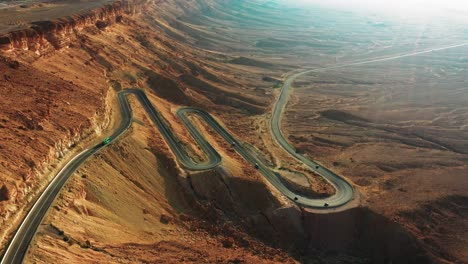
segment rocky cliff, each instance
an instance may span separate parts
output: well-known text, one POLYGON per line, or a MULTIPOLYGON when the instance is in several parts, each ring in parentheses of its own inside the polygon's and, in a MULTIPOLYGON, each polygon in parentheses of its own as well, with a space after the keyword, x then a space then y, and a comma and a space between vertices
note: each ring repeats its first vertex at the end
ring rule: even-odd
POLYGON ((133 1, 117 2, 82 13, 48 21, 35 22, 27 29, 8 33, 0 37, 0 94, 3 99, 0 109, 0 232, 0 252, 6 244, 30 206, 67 159, 90 141, 105 136, 100 132, 115 120, 109 117, 114 107, 115 92, 125 87, 139 87, 158 95, 162 101, 219 110, 218 114, 244 116, 249 109, 266 108, 269 100, 260 87, 265 86, 257 75, 240 74, 240 70, 234 70, 221 63, 225 55, 216 55, 190 46, 192 39, 181 30, 170 26, 170 22, 176 20, 186 11, 194 12, 204 8, 204 1, 133 1), (171 80, 172 87, 178 88, 176 93, 161 89, 161 80, 171 80), (179 76, 195 75, 200 81, 185 82, 179 76), (236 100, 219 100, 219 94, 234 95, 236 100), (247 89, 253 82, 255 89, 247 89), (179 37, 186 38, 187 41, 179 41, 179 37), (209 84, 209 90, 203 88, 209 84))
POLYGON ((71 43, 73 34, 80 31, 89 26, 95 25, 97 28, 102 29, 114 23, 121 22, 123 14, 133 14, 141 10, 142 6, 148 2, 144 0, 124 0, 115 2, 96 9, 91 10, 85 13, 79 14, 50 21, 41 21, 31 22, 31 26, 26 29, 11 32, 0 36, 0 50, 5 51, 12 51, 16 49, 29 50, 41 54, 46 53, 51 50, 58 49, 68 46, 71 43))

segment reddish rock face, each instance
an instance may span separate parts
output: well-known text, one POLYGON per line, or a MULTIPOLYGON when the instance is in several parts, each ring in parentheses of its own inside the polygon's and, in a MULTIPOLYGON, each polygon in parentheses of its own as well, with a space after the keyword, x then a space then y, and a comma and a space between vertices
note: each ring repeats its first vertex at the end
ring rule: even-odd
POLYGON ((77 15, 70 17, 57 19, 52 21, 42 21, 32 22, 31 28, 11 32, 0 36, 0 50, 9 51, 16 49, 29 50, 36 52, 40 54, 47 53, 51 48, 58 49, 70 45, 72 41, 71 36, 77 31, 79 31, 86 27, 93 26, 102 29, 112 24, 121 22, 123 14, 136 12, 146 2, 139 0, 129 0, 127 1, 118 1, 100 8, 90 11, 89 13, 77 15))
POLYGON ((0 201, 5 201, 10 199, 10 193, 7 187, 5 186, 7 185, 3 185, 0 189, 0 201))
POLYGON ((103 29, 107 27, 108 25, 109 24, 105 21, 100 20, 96 22, 96 27, 99 29, 103 29))

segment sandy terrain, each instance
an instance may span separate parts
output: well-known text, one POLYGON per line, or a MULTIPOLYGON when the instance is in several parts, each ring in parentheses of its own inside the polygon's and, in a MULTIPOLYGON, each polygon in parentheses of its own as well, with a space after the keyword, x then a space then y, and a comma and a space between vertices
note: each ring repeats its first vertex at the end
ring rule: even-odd
MULTIPOLYGON (((159 262, 281 263, 389 263, 466 262, 467 226, 467 147, 466 69, 466 47, 389 62, 311 74, 296 81, 283 122, 286 134, 297 149, 353 181, 363 202, 361 207, 327 214, 300 209, 282 196, 202 123, 193 119, 223 157, 223 165, 214 171, 192 172, 180 169, 160 136, 137 106, 133 127, 123 139, 95 156, 76 172, 51 209, 30 249, 26 263, 74 262, 129 263, 159 262)), ((0 92, 6 103, 1 106, 0 129, 4 138, 0 141, 1 155, 0 209, 2 220, 12 228, 0 230, 2 247, 28 206, 64 160, 82 146, 76 142, 98 140, 103 130, 119 117, 110 117, 116 91, 130 87, 143 88, 196 160, 204 156, 173 114, 179 106, 189 105, 207 110, 268 164, 280 171, 291 188, 316 196, 325 196, 334 193, 332 187, 292 159, 273 142, 268 127, 272 104, 287 73, 298 68, 320 67, 455 43, 463 38, 458 26, 427 26, 422 34, 420 27, 329 10, 285 8, 271 1, 191 1, 150 1, 142 6, 139 0, 92 10, 91 15, 72 16, 76 23, 53 16, 66 4, 61 2, 16 9, 26 15, 25 21, 33 21, 35 13, 50 8, 51 22, 41 23, 38 28, 0 36, 1 61, 0 92)), ((29 22, 10 28, 0 18, 1 30, 20 29, 29 22)))
MULTIPOLYGON (((24 130, 32 150, 30 160, 35 160, 35 164, 14 157, 24 157, 19 148, 5 145, 12 154, 5 155, 3 164, 8 167, 1 187, 3 219, 13 227, 19 223, 24 211, 54 174, 53 168, 60 168, 60 163, 79 149, 82 145, 76 146, 76 142, 85 140, 98 140, 97 136, 109 121, 109 113, 104 113, 105 106, 114 104, 115 92, 125 87, 140 87, 160 97, 154 99, 165 117, 196 158, 204 159, 171 113, 177 105, 190 105, 204 108, 225 121, 243 140, 254 142, 256 136, 245 124, 251 125, 248 115, 265 112, 273 98, 266 90, 274 83, 262 80, 267 69, 242 65, 243 60, 226 64, 238 56, 214 53, 190 46, 194 40, 180 30, 170 25, 173 17, 190 9, 190 5, 183 7, 165 3, 161 5, 149 5, 145 15, 136 11, 116 20, 113 12, 108 18, 109 27, 98 28, 94 22, 80 22, 80 27, 74 29, 69 25, 65 26, 75 31, 65 31, 52 40, 48 37, 47 41, 29 37, 6 47, 4 55, 12 59, 5 59, 4 67, 5 100, 12 103, 16 100, 24 101, 24 113, 29 113, 17 130, 24 130), (38 131, 47 121, 48 140, 41 143, 30 136, 39 137, 38 131), (47 104, 29 104, 28 100, 56 101, 55 107, 61 111, 48 110, 47 104), (53 125, 59 127, 62 134, 49 134, 55 129, 53 125), (14 89, 24 92, 24 96, 9 92, 14 89), (53 121, 57 119, 70 121, 70 128, 66 127, 66 122, 53 121), (33 87, 38 93, 27 93, 28 87, 33 87), (60 87, 60 93, 51 91, 60 87), (27 46, 15 46, 20 42, 27 46), (175 34, 160 34, 171 31, 175 34), (160 8, 165 8, 167 12, 161 12, 160 8), (186 38, 184 43, 179 37, 186 38), (38 165, 41 159, 44 165, 38 165), (246 68, 251 73, 245 74, 246 68), (41 173, 48 166, 52 167, 41 173)), ((231 197, 227 206, 238 207, 239 219, 249 214, 253 219, 260 218, 262 224, 268 216, 262 216, 264 210, 273 211, 281 203, 291 204, 278 194, 282 202, 278 202, 276 197, 271 196, 267 185, 253 169, 238 164, 239 160, 230 162, 229 156, 233 153, 227 153, 226 166, 229 172, 220 171, 214 174, 231 175, 242 178, 255 175, 254 179, 242 180, 232 179, 232 185, 239 190, 236 198, 245 200, 240 203, 231 197), (251 205, 250 188, 258 196, 260 191, 266 196, 258 205, 251 205), (235 169, 240 167, 246 167, 240 171, 235 169)), ((246 224, 238 223, 246 232, 269 233, 271 229, 260 232, 255 231, 258 220, 252 220, 246 224)), ((22 134, 6 125, 2 128, 6 131, 4 135, 19 142, 22 134)), ((75 195, 89 191, 84 188, 73 187, 70 192, 75 195)), ((274 243, 288 243, 281 240, 281 231, 275 237, 274 243)), ((69 236, 80 237, 79 230, 71 230, 69 236)), ((7 238, 13 229, 2 229, 3 235, 7 238)), ((57 203, 71 204, 64 197, 60 197, 57 203)), ((193 177, 194 185, 206 175, 193 177)), ((133 243, 139 241, 140 234, 134 234, 133 243)), ((204 185, 199 185, 201 194, 207 190, 204 185)), ((214 198, 205 193, 208 203, 214 198)), ((70 181, 78 186, 80 182, 75 179, 70 181)), ((5 122, 15 119, 10 116, 5 122)), ((312 185, 308 188, 322 188, 312 185)), ((112 223, 116 218, 109 218, 112 223)), ((4 246, 7 239, 2 239, 4 246)), ((128 239, 122 235, 122 240, 128 239)))
POLYGON ((227 263, 238 262, 275 263, 294 262, 286 256, 264 245, 229 227, 215 231, 201 220, 194 205, 194 197, 187 195, 178 181, 181 171, 176 168, 168 148, 145 116, 137 110, 133 127, 124 139, 106 149, 79 169, 67 185, 42 225, 37 240, 33 243, 27 263, 45 263, 63 261, 78 263, 87 262, 106 262, 133 263, 160 262, 164 263, 187 262, 191 263, 212 262, 227 263), (243 241, 250 246, 242 245, 237 241, 243 241), (139 164, 136 170, 134 164, 139 164))
POLYGON ((55 1, 33 0, 31 1, 7 1, 4 3, 0 3, 0 34, 6 33, 11 31, 24 29, 29 27, 32 21, 33 22, 56 19, 81 13, 85 13, 90 10, 100 7, 104 4, 112 3, 113 1, 109 0, 87 1, 80 0, 78 1, 55 1))
POLYGON ((312 74, 299 80, 287 112, 289 139, 310 155, 350 178, 359 186, 364 195, 365 203, 371 208, 407 227, 412 233, 425 242, 428 248, 451 260, 466 258, 463 248, 466 243, 466 221, 461 220, 466 214, 466 190, 468 186, 467 148, 465 139, 468 135, 466 128, 468 111, 464 102, 468 91, 465 84, 467 65, 458 58, 468 50, 463 47, 417 57, 398 60, 390 63, 361 66, 312 74), (436 215, 445 215, 446 223, 439 222, 436 215))

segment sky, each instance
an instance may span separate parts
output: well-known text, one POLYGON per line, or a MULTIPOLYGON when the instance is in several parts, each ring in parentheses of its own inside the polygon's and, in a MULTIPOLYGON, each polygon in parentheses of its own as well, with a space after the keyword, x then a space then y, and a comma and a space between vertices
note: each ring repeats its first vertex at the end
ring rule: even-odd
POLYGON ((397 16, 420 15, 428 16, 429 15, 440 15, 447 14, 464 16, 468 16, 468 0, 287 0, 291 3, 311 4, 312 3, 327 6, 340 7, 348 9, 353 9, 361 11, 381 12, 397 16))

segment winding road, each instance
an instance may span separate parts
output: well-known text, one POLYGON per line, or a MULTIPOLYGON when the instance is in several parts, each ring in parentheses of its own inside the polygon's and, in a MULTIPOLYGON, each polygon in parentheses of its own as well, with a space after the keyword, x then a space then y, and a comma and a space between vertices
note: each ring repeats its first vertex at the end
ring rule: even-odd
MULTIPOLYGON (((324 202, 328 204, 328 208, 340 207, 353 199, 354 193, 352 185, 343 178, 328 169, 296 152, 296 150, 287 140, 283 134, 281 128, 281 118, 288 100, 290 90, 295 79, 312 72, 322 72, 328 70, 374 63, 388 61, 439 51, 460 47, 468 45, 468 43, 462 43, 453 45, 429 49, 397 55, 354 62, 313 69, 303 70, 297 72, 287 77, 283 85, 279 96, 273 108, 270 124, 270 130, 274 138, 279 145, 292 156, 310 168, 310 169, 324 178, 335 187, 336 191, 335 195, 322 199, 317 199, 313 200, 308 198, 297 195, 297 203, 305 206, 323 209, 324 202)), ((283 192, 282 187, 275 186, 289 198, 291 198, 287 193, 283 192)))
MULTIPOLYGON (((295 152, 294 148, 287 141, 281 131, 280 125, 281 117, 289 95, 289 91, 294 80, 302 75, 312 72, 319 72, 325 70, 391 60, 446 49, 468 45, 467 43, 441 48, 428 50, 390 57, 370 60, 303 71, 292 75, 286 79, 277 102, 274 106, 271 121, 271 132, 276 141, 291 155, 302 162, 331 183, 336 189, 336 195, 323 199, 313 199, 296 194, 284 185, 277 174, 261 162, 258 158, 253 155, 233 136, 210 115, 206 112, 195 108, 181 108, 176 113, 206 156, 206 161, 199 163, 194 162, 182 146, 177 138, 142 90, 130 89, 119 92, 118 100, 122 117, 119 126, 111 135, 112 141, 116 140, 132 125, 132 112, 127 97, 130 93, 135 95, 153 122, 159 130, 182 166, 190 170, 204 170, 213 168, 221 164, 222 159, 218 153, 206 140, 189 119, 188 114, 198 115, 219 134, 244 158, 259 170, 267 180, 287 197, 298 204, 307 207, 325 209, 341 206, 352 200, 354 191, 351 185, 344 179, 313 161, 295 152), (324 207, 325 202, 328 206, 324 207)), ((71 159, 59 172, 35 202, 33 206, 24 219, 7 248, 0 264, 21 263, 36 232, 51 205, 69 178, 87 159, 106 146, 101 143, 84 150, 71 159)))
MULTIPOLYGON (((118 93, 118 98, 121 114, 121 121, 118 127, 111 135, 112 141, 116 140, 130 128, 133 115, 127 97, 131 94, 135 95, 156 127, 157 127, 182 166, 189 170, 206 170, 219 166, 222 160, 219 154, 196 128, 189 118, 189 114, 196 115, 201 118, 218 133, 243 157, 260 171, 271 184, 277 188, 287 197, 299 204, 310 207, 318 206, 323 207, 323 202, 296 195, 283 184, 278 175, 266 166, 256 157, 243 147, 242 143, 233 136, 208 113, 202 110, 188 107, 179 109, 176 114, 182 121, 197 144, 206 156, 205 162, 197 163, 193 161, 180 143, 179 139, 175 136, 172 130, 165 122, 161 115, 156 109, 142 90, 134 89, 129 89, 118 93)), ((71 159, 59 172, 36 201, 26 216, 10 243, 2 259, 1 264, 21 263, 36 232, 51 205, 65 184, 74 172, 89 158, 107 145, 100 143, 90 148, 84 150, 71 159)))
POLYGON ((280 146, 292 156, 304 164, 310 169, 327 180, 336 190, 335 194, 327 198, 313 199, 295 194, 295 199, 297 203, 311 207, 325 209, 324 205, 326 202, 328 208, 335 208, 344 205, 354 198, 354 190, 351 184, 343 178, 312 160, 296 152, 296 150, 287 140, 283 134, 281 128, 281 117, 289 97, 289 91, 295 79, 315 70, 307 70, 296 74, 295 74, 287 78, 284 83, 277 101, 273 108, 270 124, 270 129, 273 137, 280 146))

